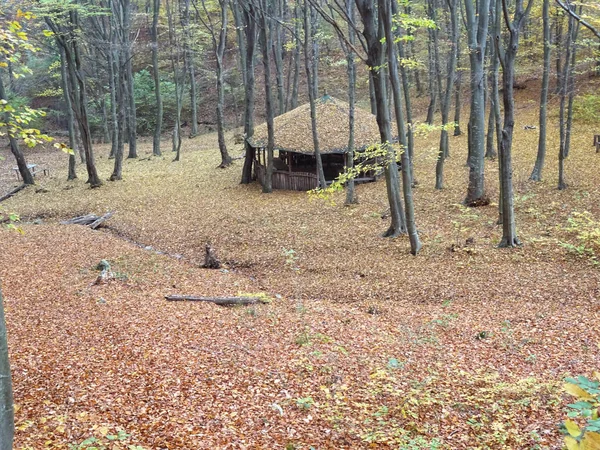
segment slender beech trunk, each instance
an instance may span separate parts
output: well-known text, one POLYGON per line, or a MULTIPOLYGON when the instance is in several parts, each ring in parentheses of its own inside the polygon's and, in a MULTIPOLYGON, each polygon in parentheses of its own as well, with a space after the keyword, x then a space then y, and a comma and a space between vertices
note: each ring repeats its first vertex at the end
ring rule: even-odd
POLYGON ((543 69, 541 93, 539 119, 539 134, 537 158, 532 172, 530 176, 530 180, 537 181, 541 181, 546 152, 547 115, 550 65, 551 57, 551 45, 549 9, 550 0, 543 0, 542 16, 543 18, 543 40, 544 44, 543 61, 543 69))
MULTIPOLYGON (((429 105, 427 110, 426 123, 431 125, 433 123, 437 100, 436 75, 436 66, 434 44, 433 40, 434 38, 434 30, 428 28, 428 90, 430 98, 429 105)), ((435 7, 431 5, 432 0, 428 0, 428 10, 430 15, 434 10, 435 12, 435 7)))
POLYGON ((568 26, 565 49, 566 55, 562 73, 560 79, 560 96, 559 119, 559 130, 560 138, 558 164, 558 189, 562 190, 566 189, 567 185, 564 178, 564 159, 566 158, 565 151, 565 105, 567 96, 568 72, 571 53, 572 41, 572 32, 574 19, 568 16, 568 26))
POLYGON ((562 67, 562 53, 560 50, 564 49, 563 44, 563 16, 560 14, 555 14, 555 38, 554 43, 557 50, 555 63, 556 65, 556 80, 555 93, 560 94, 562 83, 563 70, 562 67))
POLYGON ((278 113, 279 116, 285 112, 285 100, 284 77, 283 49, 282 36, 282 28, 279 21, 283 18, 281 0, 276 0, 273 2, 274 8, 274 12, 276 20, 271 20, 270 24, 272 27, 272 41, 273 59, 275 66, 276 83, 277 87, 278 113))
POLYGON ((225 140, 224 117, 224 82, 223 77, 225 48, 226 46, 228 18, 227 7, 225 0, 219 0, 221 16, 221 28, 219 32, 218 43, 214 41, 217 70, 217 88, 218 98, 216 110, 217 116, 217 123, 218 141, 221 158, 221 163, 218 167, 225 168, 232 164, 232 160, 228 153, 225 140))
POLYGON ((316 112, 316 100, 315 95, 316 91, 315 86, 315 80, 312 66, 315 62, 311 50, 310 42, 314 40, 312 25, 310 18, 311 7, 307 0, 304 1, 304 15, 305 37, 304 46, 305 66, 307 79, 309 99, 314 152, 316 162, 318 183, 320 188, 325 189, 327 185, 324 173, 319 143, 316 112))
POLYGON ((245 70, 246 74, 245 93, 244 129, 245 141, 245 159, 242 174, 241 184, 249 184, 252 180, 252 169, 256 149, 250 145, 249 140, 254 134, 255 83, 255 79, 254 75, 255 69, 254 59, 255 61, 256 22, 254 18, 256 12, 251 2, 248 2, 244 7, 242 14, 246 44, 245 48, 246 54, 244 59, 246 66, 245 70))
MULTIPOLYGON (((403 89, 403 94, 405 105, 407 132, 407 149, 409 158, 411 162, 411 177, 414 186, 415 182, 413 172, 414 144, 414 139, 411 98, 409 74, 404 64, 399 64, 401 78, 403 89)), ((400 33, 398 33, 397 45, 397 49, 400 60, 405 60, 407 57, 403 40, 401 38, 400 33)), ((392 14, 394 15, 398 14, 398 6, 396 0, 392 1, 392 14)))
POLYGON ((130 40, 131 22, 131 9, 132 7, 131 0, 123 0, 123 25, 123 38, 125 58, 125 62, 124 66, 127 97, 127 111, 128 141, 129 147, 128 158, 137 158, 137 127, 136 110, 134 90, 134 83, 132 63, 133 54, 132 51, 132 45, 130 40))
POLYGON ((70 84, 71 101, 72 107, 78 126, 85 155, 85 160, 88 177, 87 183, 93 188, 103 185, 96 171, 87 111, 87 89, 81 67, 81 58, 79 42, 74 35, 75 31, 79 29, 79 22, 78 13, 75 9, 68 12, 68 18, 69 28, 67 32, 71 35, 66 37, 63 32, 52 19, 46 17, 46 22, 55 35, 58 44, 64 49, 67 65, 67 73, 70 84))
POLYGON ((462 77, 462 71, 460 65, 460 58, 461 54, 460 43, 460 20, 459 23, 459 31, 457 41, 457 71, 455 87, 455 99, 454 122, 454 131, 453 135, 458 136, 462 135, 462 132, 460 126, 461 107, 462 107, 461 97, 462 77))
POLYGON ((184 62, 187 75, 189 79, 189 85, 190 105, 191 115, 190 120, 191 124, 189 138, 193 138, 198 135, 197 92, 194 59, 194 55, 192 49, 192 41, 190 27, 190 0, 183 0, 181 5, 183 8, 181 20, 183 30, 184 62))
MULTIPOLYGON (((485 158, 495 159, 497 155, 494 142, 494 136, 501 131, 495 127, 500 118, 496 116, 496 106, 499 102, 498 79, 499 81, 499 66, 500 62, 497 53, 493 40, 489 49, 490 57, 489 80, 489 102, 490 106, 486 140, 486 149, 485 158)), ((492 40, 500 31, 501 0, 493 0, 490 6, 490 20, 492 24, 492 30, 490 30, 490 35, 492 40)), ((501 140, 497 138, 498 148, 501 140)))
POLYGON ((60 52, 61 70, 61 83, 66 110, 67 120, 67 126, 69 137, 69 146, 72 152, 69 155, 68 172, 68 176, 67 180, 73 180, 77 178, 76 169, 76 165, 75 150, 76 146, 74 118, 70 99, 69 86, 67 78, 66 59, 65 61, 64 49, 59 47, 60 52))
POLYGON ((158 55, 159 51, 158 42, 158 21, 159 19, 161 0, 153 0, 153 17, 151 30, 152 46, 152 61, 154 85, 156 104, 156 120, 153 138, 153 156, 161 156, 160 144, 162 131, 163 115, 163 104, 160 85, 159 64, 158 55))
POLYGON ((451 48, 447 59, 448 63, 446 82, 446 88, 443 96, 441 96, 441 104, 442 126, 436 170, 436 182, 435 189, 443 189, 443 176, 444 162, 449 154, 449 143, 448 130, 449 116, 452 97, 454 90, 454 81, 456 69, 457 59, 458 23, 457 12, 458 0, 449 0, 448 6, 450 15, 451 41, 451 48))
POLYGON ((271 67, 268 32, 267 7, 267 0, 261 0, 260 27, 260 45, 262 52, 265 89, 265 102, 267 121, 267 132, 268 136, 266 169, 265 180, 263 187, 263 193, 272 193, 272 185, 273 164, 274 152, 274 115, 271 84, 271 67))
POLYGON ((294 70, 292 87, 291 104, 291 109, 295 109, 298 105, 298 91, 300 68, 300 55, 301 43, 300 39, 301 29, 301 24, 299 14, 299 2, 296 2, 294 9, 295 23, 295 37, 294 60, 294 70))
POLYGON ((396 122, 402 148, 401 153, 402 187, 404 200, 406 219, 406 226, 410 242, 411 252, 414 256, 419 252, 421 245, 415 222, 414 204, 412 190, 412 183, 410 169, 410 160, 408 155, 405 131, 404 116, 402 108, 403 99, 401 93, 401 84, 398 69, 396 50, 396 46, 394 45, 395 37, 392 28, 392 15, 391 3, 397 0, 379 0, 380 16, 385 32, 385 37, 387 44, 388 64, 393 93, 396 122))
MULTIPOLYGON (((26 158, 20 149, 17 141, 9 132, 8 135, 9 143, 11 151, 16 160, 18 169, 24 184, 34 185, 34 178, 27 166, 26 158)), ((0 75, 0 99, 6 101, 8 98, 5 90, 4 83, 0 75)), ((4 115, 4 121, 9 124, 12 121, 10 112, 6 111, 4 115)))
POLYGON ((489 20, 489 0, 481 0, 475 5, 473 0, 464 0, 471 72, 470 81, 471 100, 470 105, 470 115, 468 137, 468 144, 469 156, 468 160, 469 170, 469 182, 465 202, 466 206, 477 206, 486 204, 484 176, 485 132, 485 105, 484 100, 486 87, 485 80, 484 66, 489 20))
POLYGON ((401 201, 395 150, 391 143, 393 138, 391 130, 390 117, 383 66, 384 60, 383 40, 385 36, 382 21, 377 19, 374 2, 370 0, 356 0, 356 5, 363 23, 363 34, 367 47, 367 66, 371 68, 370 73, 375 99, 376 115, 380 136, 381 144, 387 151, 387 159, 384 169, 388 200, 390 207, 391 224, 383 237, 394 237, 406 232, 406 226, 403 206, 401 201))
MULTIPOLYGON (((118 105, 117 96, 117 74, 120 73, 118 59, 115 62, 115 54, 119 54, 117 50, 119 47, 117 43, 117 28, 114 22, 116 19, 117 15, 113 9, 112 17, 109 18, 111 25, 109 25, 109 39, 110 45, 107 51, 107 59, 111 108, 111 121, 112 125, 111 134, 111 150, 109 155, 109 159, 114 158, 117 150, 117 144, 119 132, 119 124, 117 112, 118 105)), ((116 8, 116 3, 112 5, 116 8)))
MULTIPOLYGON (((349 121, 349 127, 348 150, 346 156, 346 165, 348 170, 351 170, 354 165, 355 135, 355 111, 356 77, 356 68, 354 52, 350 46, 346 46, 347 73, 348 77, 349 121)), ((349 205, 358 203, 358 199, 355 190, 355 184, 354 179, 352 176, 348 181, 346 187, 346 197, 345 204, 349 205)), ((348 16, 353 22, 354 14, 354 0, 346 0, 346 12, 348 16)), ((349 22, 348 27, 348 40, 351 45, 355 45, 356 37, 353 26, 349 22)))
POLYGON ((1 288, 0 286, 0 450, 12 450, 13 446, 14 428, 14 413, 12 383, 10 365, 8 350, 8 341, 5 317, 5 311, 1 288))
MULTIPOLYGON (((494 20, 493 25, 494 48, 493 52, 494 56, 494 60, 492 60, 493 69, 491 72, 491 97, 490 106, 493 110, 494 114, 496 142, 496 146, 499 152, 502 140, 502 122, 499 91, 499 70, 500 58, 498 53, 498 49, 495 44, 495 37, 499 34, 501 29, 502 7, 502 0, 492 0, 496 3, 493 15, 494 20)), ((502 172, 500 169, 501 160, 499 158, 498 162, 499 170, 498 169, 499 185, 498 218, 497 224, 503 224, 503 193, 502 172)))
POLYGON ((242 81, 245 87, 247 81, 246 47, 246 42, 244 32, 244 22, 242 16, 242 11, 238 0, 230 0, 230 6, 231 8, 235 26, 238 49, 239 61, 239 69, 242 76, 242 81))
POLYGON ((523 10, 523 0, 516 0, 514 7, 514 18, 510 24, 508 18, 510 13, 507 4, 503 1, 503 12, 508 30, 508 41, 506 47, 503 51, 500 35, 500 30, 496 29, 496 49, 502 65, 504 120, 501 144, 499 150, 499 155, 502 189, 502 229, 503 235, 499 247, 514 247, 521 244, 517 236, 514 212, 514 202, 512 180, 512 167, 511 152, 514 123, 514 87, 515 64, 519 43, 519 35, 523 25, 533 3, 533 0, 529 0, 527 7, 523 10))
POLYGON ((567 184, 565 180, 564 160, 568 157, 568 153, 570 142, 570 130, 572 119, 569 109, 572 109, 572 102, 569 90, 571 86, 571 78, 573 74, 574 57, 575 49, 574 45, 578 29, 575 23, 575 19, 569 15, 568 20, 568 27, 566 39, 566 45, 565 56, 561 78, 559 117, 560 134, 559 161, 558 189, 563 190, 567 188, 567 184), (569 106, 566 105, 569 101, 569 106))

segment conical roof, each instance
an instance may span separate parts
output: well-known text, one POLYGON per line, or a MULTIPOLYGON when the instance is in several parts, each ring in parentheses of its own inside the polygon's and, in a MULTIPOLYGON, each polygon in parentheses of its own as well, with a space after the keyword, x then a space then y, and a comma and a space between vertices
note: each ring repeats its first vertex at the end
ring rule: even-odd
MULTIPOLYGON (((336 153, 345 153, 348 147, 349 125, 349 113, 350 107, 348 103, 327 95, 325 95, 316 101, 316 116, 320 150, 321 154, 336 153)), ((274 118, 275 149, 308 154, 313 154, 314 150, 310 109, 310 104, 305 104, 274 118)), ((355 149, 360 150, 380 141, 380 135, 375 116, 369 112, 359 108, 355 108, 355 149)), ((267 124, 264 123, 255 128, 254 136, 249 139, 250 144, 255 147, 267 147, 267 124)))

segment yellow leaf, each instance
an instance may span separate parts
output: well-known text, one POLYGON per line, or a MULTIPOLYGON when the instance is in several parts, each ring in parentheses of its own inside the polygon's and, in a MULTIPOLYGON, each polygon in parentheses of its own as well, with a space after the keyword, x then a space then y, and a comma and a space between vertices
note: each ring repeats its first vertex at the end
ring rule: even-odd
POLYGON ((574 422, 570 420, 566 420, 565 422, 565 426, 569 434, 573 437, 577 437, 581 434, 581 430, 579 426, 574 422))
POLYGON ((564 388, 566 392, 580 399, 585 400, 594 400, 594 397, 592 396, 587 392, 578 386, 574 384, 570 383, 565 383, 564 388))
POLYGON ((100 433, 100 435, 104 437, 105 436, 109 433, 109 428, 105 426, 104 426, 97 428, 98 433, 100 433))
POLYGON ((580 448, 583 450, 600 450, 600 434, 593 432, 587 432, 584 437, 580 444, 580 448))
POLYGON ((59 433, 64 433, 65 431, 65 426, 63 425, 58 425, 60 426, 56 427, 55 431, 59 433))
POLYGON ((580 448, 579 444, 574 438, 570 436, 566 436, 564 440, 567 450, 580 450, 580 448))

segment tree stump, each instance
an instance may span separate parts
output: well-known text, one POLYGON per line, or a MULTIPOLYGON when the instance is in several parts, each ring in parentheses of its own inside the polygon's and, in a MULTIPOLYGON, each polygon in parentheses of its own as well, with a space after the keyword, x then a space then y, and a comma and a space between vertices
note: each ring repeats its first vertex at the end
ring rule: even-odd
POLYGON ((222 267, 221 263, 217 257, 215 251, 208 242, 205 247, 205 260, 202 266, 203 268, 212 269, 218 269, 222 267))

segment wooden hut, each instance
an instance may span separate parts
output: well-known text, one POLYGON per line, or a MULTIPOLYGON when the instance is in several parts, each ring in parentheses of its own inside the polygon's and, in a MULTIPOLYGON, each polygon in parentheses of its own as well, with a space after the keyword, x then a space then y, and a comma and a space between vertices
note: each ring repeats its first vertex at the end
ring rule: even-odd
MULTIPOLYGON (((318 187, 316 159, 314 149, 310 110, 310 104, 305 104, 274 119, 274 162, 272 182, 273 189, 282 189, 304 191, 318 187)), ((333 97, 326 95, 316 101, 316 116, 320 151, 326 180, 330 183, 344 170, 348 149, 349 125, 349 104, 333 97)), ((368 147, 380 141, 380 135, 375 116, 369 112, 355 107, 355 152, 359 153, 368 147)), ((263 185, 265 179, 266 167, 267 125, 265 123, 255 128, 254 136, 247 141, 256 149, 253 164, 255 178, 263 185)), ((375 181, 377 175, 371 171, 360 176, 356 181, 361 182, 375 181)))

